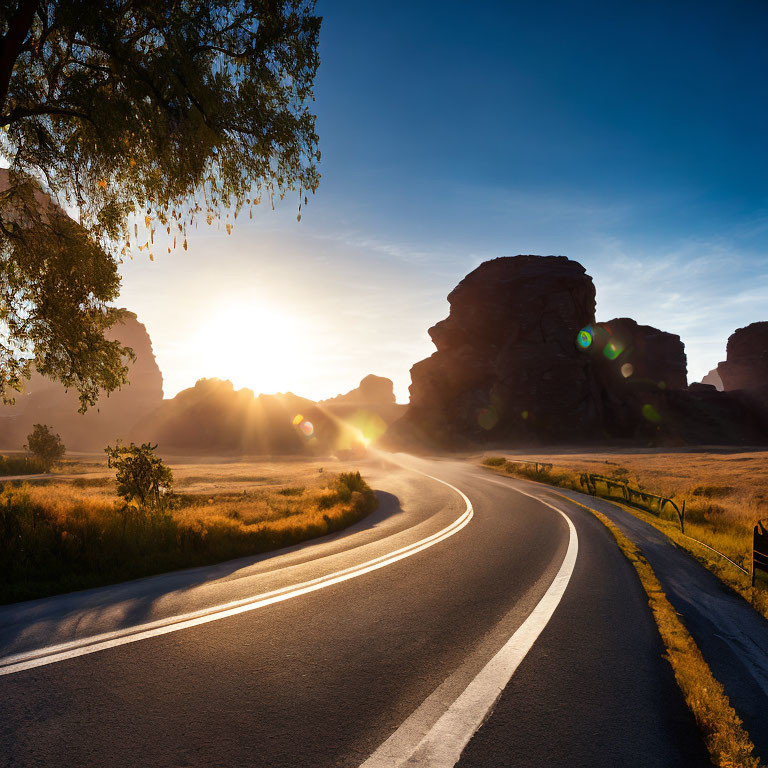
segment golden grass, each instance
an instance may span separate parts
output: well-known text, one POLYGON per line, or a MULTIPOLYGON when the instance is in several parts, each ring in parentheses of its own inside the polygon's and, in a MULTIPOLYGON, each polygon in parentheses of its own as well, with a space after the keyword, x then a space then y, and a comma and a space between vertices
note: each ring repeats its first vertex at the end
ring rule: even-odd
POLYGON ((713 763, 722 768, 759 768, 760 760, 754 753, 755 748, 740 719, 732 708, 721 684, 713 675, 696 644, 667 598, 653 570, 638 547, 620 531, 618 527, 603 514, 585 505, 566 499, 590 511, 610 530, 624 554, 633 565, 647 594, 650 606, 677 682, 688 706, 702 732, 713 763))
POLYGON ((106 475, 54 480, 43 483, 7 483, 0 494, 0 601, 9 602, 127 579, 173 569, 215 562, 283 547, 336 531, 362 518, 377 506, 377 498, 357 472, 330 473, 311 462, 283 463, 267 466, 263 461, 258 469, 217 465, 185 467, 179 472, 181 491, 168 510, 149 514, 126 505, 114 495, 114 481, 106 475))
MULTIPOLYGON (((679 505, 686 503, 686 534, 716 549, 747 570, 751 570, 752 534, 756 520, 768 518, 768 452, 740 453, 637 452, 622 453, 567 453, 507 455, 511 462, 548 462, 554 465, 552 470, 538 472, 514 470, 505 462, 487 466, 500 472, 517 474, 542 482, 583 491, 577 480, 582 471, 616 477, 644 490, 671 498, 679 505)), ((662 531, 751 603, 759 611, 768 618, 768 580, 759 572, 756 587, 751 587, 751 578, 724 560, 680 533, 676 513, 667 505, 664 516, 658 517, 623 504, 621 498, 611 498, 613 502, 662 531)))

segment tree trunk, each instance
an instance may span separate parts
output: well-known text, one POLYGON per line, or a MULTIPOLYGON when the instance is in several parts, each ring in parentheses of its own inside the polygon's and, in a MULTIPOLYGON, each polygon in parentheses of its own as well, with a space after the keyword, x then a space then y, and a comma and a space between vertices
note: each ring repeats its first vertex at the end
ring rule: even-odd
POLYGON ((10 82, 15 64, 23 48, 27 35, 31 29, 35 13, 38 8, 39 0, 20 0, 19 5, 9 23, 9 27, 7 32, 0 42, 0 113, 4 112, 10 82))

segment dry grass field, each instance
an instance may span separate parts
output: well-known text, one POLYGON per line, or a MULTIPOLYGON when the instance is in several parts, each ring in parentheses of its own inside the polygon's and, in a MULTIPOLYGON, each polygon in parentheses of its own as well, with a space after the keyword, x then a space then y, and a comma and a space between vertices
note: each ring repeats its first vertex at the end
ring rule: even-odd
MULTIPOLYGON (((751 569, 752 535, 755 522, 768 519, 768 452, 740 452, 711 450, 698 452, 637 450, 621 452, 510 452, 503 455, 512 462, 544 462, 553 464, 552 470, 540 478, 544 482, 578 487, 578 476, 585 471, 629 481, 630 485, 686 503, 686 533, 723 553, 744 568, 751 569)), ((757 608, 768 616, 768 579, 759 573, 757 590, 750 589, 750 580, 731 565, 678 535, 679 527, 675 513, 667 506, 668 514, 661 520, 643 512, 631 510, 635 514, 656 525, 691 552, 728 583, 750 599, 757 608)))
POLYGON ((175 497, 163 512, 144 512, 116 497, 114 477, 100 456, 71 457, 51 480, 0 482, 0 597, 1 603, 97 585, 178 568, 199 565, 275 549, 336 531, 362 518, 376 507, 376 496, 350 463, 299 460, 255 461, 205 461, 169 460, 175 480, 175 497))

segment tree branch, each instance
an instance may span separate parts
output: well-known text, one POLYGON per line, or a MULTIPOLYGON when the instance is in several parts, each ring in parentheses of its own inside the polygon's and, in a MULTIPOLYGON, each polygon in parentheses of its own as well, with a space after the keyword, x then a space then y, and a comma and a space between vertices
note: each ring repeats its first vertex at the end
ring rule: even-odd
POLYGON ((26 37, 32 26, 35 14, 38 8, 39 0, 20 0, 17 10, 10 20, 8 30, 0 43, 0 111, 4 108, 15 63, 23 49, 26 37))

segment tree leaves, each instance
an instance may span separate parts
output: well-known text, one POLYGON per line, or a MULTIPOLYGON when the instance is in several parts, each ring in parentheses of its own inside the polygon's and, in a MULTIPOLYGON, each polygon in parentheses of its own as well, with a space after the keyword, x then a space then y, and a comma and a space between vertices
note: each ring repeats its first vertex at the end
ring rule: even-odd
POLYGON ((154 226, 162 226, 187 248, 187 227, 203 216, 211 224, 222 210, 257 206, 265 193, 274 207, 274 196, 318 188, 320 155, 312 105, 320 20, 314 13, 314 0, 179 3, 173 0, 104 0, 97 8, 88 0, 54 0, 30 5, 33 13, 18 15, 12 4, 0 7, 0 25, 5 31, 3 56, 11 69, 0 67, 0 153, 10 161, 10 173, 16 181, 0 197, 0 397, 20 388, 33 359, 37 368, 79 390, 83 408, 126 380, 121 350, 106 343, 100 334, 115 318, 108 306, 118 295, 117 259, 131 253, 131 241, 142 250, 154 242, 154 226), (80 228, 35 214, 28 201, 12 199, 20 188, 35 179, 33 197, 45 189, 59 204, 78 208, 80 228), (147 235, 145 245, 138 245, 142 217, 147 235), (80 352, 75 340, 86 339, 87 352, 80 352))

